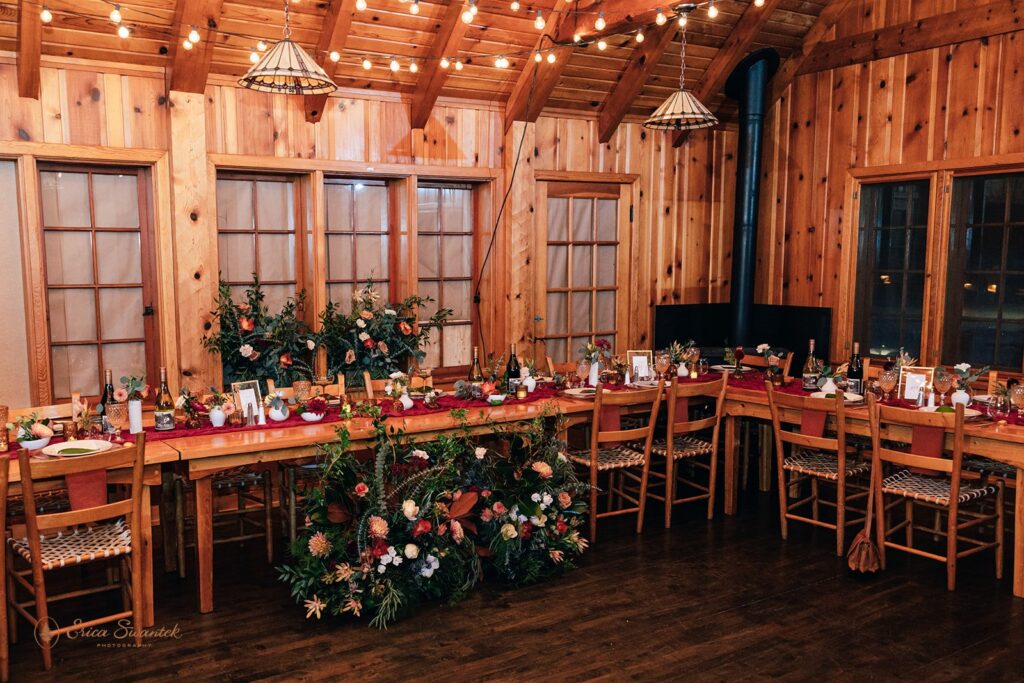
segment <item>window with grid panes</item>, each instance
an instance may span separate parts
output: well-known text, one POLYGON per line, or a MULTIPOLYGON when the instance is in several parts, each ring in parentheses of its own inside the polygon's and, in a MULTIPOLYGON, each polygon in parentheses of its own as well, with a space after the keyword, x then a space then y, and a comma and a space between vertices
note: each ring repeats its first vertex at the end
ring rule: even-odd
POLYGON ((547 207, 547 280, 545 331, 547 354, 555 362, 565 362, 577 358, 580 347, 598 339, 605 339, 615 346, 616 336, 616 277, 618 241, 618 203, 616 199, 580 196, 565 197, 549 196, 547 207))
POLYGON ((424 320, 440 308, 451 308, 453 313, 441 330, 432 330, 425 364, 434 367, 456 367, 470 365, 473 341, 472 322, 473 243, 472 231, 474 215, 472 186, 465 185, 421 183, 417 190, 418 208, 418 294, 435 300, 420 312, 424 320))
POLYGON ((144 178, 136 169, 115 170, 41 166, 39 175, 50 347, 52 399, 65 400, 75 391, 87 396, 99 396, 104 370, 111 369, 115 378, 125 375, 145 376, 154 381, 159 363, 154 316, 146 308, 152 304, 152 254, 144 178))
POLYGON ((861 189, 856 301, 854 319, 855 338, 867 344, 868 353, 873 356, 893 356, 902 347, 913 357, 920 357, 920 352, 927 244, 929 180, 916 180, 887 183, 865 184, 861 189))
POLYGON ((990 365, 994 368, 1020 371, 1024 362, 1024 174, 956 178, 953 183, 949 258, 947 270, 946 310, 944 322, 943 361, 949 364, 968 362, 976 366, 990 365))
POLYGON ((371 278, 384 300, 389 300, 389 236, 388 189, 385 183, 376 181, 341 179, 326 179, 325 184, 326 212, 327 297, 347 312, 354 289, 363 286, 371 278))
POLYGON ((255 273, 262 283, 266 304, 272 314, 279 311, 288 299, 302 289, 302 241, 299 237, 298 184, 294 179, 285 177, 222 175, 217 178, 217 217, 220 278, 232 287, 235 298, 241 300, 255 273))

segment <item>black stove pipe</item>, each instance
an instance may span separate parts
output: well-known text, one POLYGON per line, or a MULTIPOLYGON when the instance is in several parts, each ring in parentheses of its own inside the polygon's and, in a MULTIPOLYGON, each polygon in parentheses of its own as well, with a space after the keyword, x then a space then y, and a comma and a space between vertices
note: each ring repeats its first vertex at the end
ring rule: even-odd
POLYGON ((732 260, 731 301, 731 342, 733 346, 750 345, 756 342, 750 338, 749 327, 752 315, 756 258, 756 241, 760 186, 763 127, 766 106, 765 97, 768 82, 778 68, 779 56, 773 49, 763 49, 752 53, 739 63, 730 76, 725 87, 726 96, 739 101, 739 132, 732 260))

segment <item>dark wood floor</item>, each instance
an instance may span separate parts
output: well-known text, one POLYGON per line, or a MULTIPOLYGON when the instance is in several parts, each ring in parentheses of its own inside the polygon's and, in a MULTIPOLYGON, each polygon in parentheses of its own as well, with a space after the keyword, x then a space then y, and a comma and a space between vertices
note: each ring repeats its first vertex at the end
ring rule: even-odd
MULTIPOLYGON (((161 575, 157 583, 157 627, 179 628, 179 639, 151 639, 143 650, 109 648, 112 639, 61 641, 56 645, 54 671, 44 676, 32 635, 26 631, 12 653, 12 680, 321 680, 406 680, 415 678, 472 680, 723 680, 777 678, 796 680, 867 680, 871 679, 1020 681, 1024 676, 1024 601, 1012 598, 1008 579, 996 582, 988 555, 964 560, 959 591, 948 595, 940 564, 896 556, 888 573, 872 577, 853 576, 831 552, 832 538, 825 532, 797 527, 787 543, 780 540, 770 495, 753 493, 742 500, 742 514, 707 522, 688 512, 670 532, 659 527, 656 515, 642 537, 635 536, 624 522, 610 522, 580 570, 542 585, 512 591, 486 584, 461 604, 426 608, 383 633, 352 622, 308 622, 263 559, 257 543, 243 549, 218 546, 215 614, 198 615, 194 580, 161 575)), ((64 608, 58 619, 76 615, 64 608)))

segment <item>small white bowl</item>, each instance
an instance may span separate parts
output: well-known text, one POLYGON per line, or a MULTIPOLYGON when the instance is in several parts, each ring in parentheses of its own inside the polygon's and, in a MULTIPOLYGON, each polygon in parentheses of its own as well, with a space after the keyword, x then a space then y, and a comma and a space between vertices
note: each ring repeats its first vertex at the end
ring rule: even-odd
POLYGON ((44 438, 18 442, 23 449, 30 450, 38 450, 46 447, 49 443, 52 437, 46 437, 44 438))
POLYGON ((502 404, 505 400, 507 396, 506 394, 492 394, 487 397, 487 402, 493 405, 498 405, 502 404))
POLYGON ((316 413, 304 412, 300 414, 304 421, 311 422, 317 422, 321 420, 325 417, 325 413, 316 413))

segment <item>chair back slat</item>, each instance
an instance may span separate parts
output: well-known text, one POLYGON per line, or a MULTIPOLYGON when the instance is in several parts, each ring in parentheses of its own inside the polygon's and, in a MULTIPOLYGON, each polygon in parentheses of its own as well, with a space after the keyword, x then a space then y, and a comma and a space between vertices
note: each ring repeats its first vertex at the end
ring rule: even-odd
POLYGON ((598 447, 602 443, 645 440, 645 456, 649 455, 657 416, 664 391, 664 380, 659 380, 657 388, 635 391, 605 391, 600 384, 596 387, 591 432, 591 450, 594 455, 598 447), (638 406, 641 405, 651 405, 646 426, 635 429, 602 430, 601 425, 602 409, 612 406, 619 407, 638 406))
POLYGON ((880 460, 898 465, 922 469, 926 469, 937 472, 952 473, 953 469, 953 461, 950 459, 913 454, 887 448, 881 446, 880 451, 880 460))
MULTIPOLYGON (((896 424, 906 426, 919 426, 951 429, 955 427, 956 419, 956 412, 949 413, 929 412, 878 404, 879 417, 883 423, 896 424)), ((962 405, 960 411, 962 420, 962 405)))
POLYGON ((672 379, 668 390, 667 413, 667 442, 671 443, 676 434, 686 434, 710 428, 713 432, 713 442, 717 444, 718 429, 723 409, 728 379, 728 371, 718 379, 706 382, 692 383, 680 382, 678 377, 672 379), (679 399, 689 399, 699 397, 715 398, 715 406, 714 415, 709 417, 696 420, 676 420, 677 403, 679 399))
POLYGON ((73 457, 55 458, 50 460, 36 459, 29 459, 32 477, 37 480, 65 477, 72 474, 125 467, 131 465, 135 459, 138 448, 134 443, 92 455, 73 457))
POLYGON ((38 530, 43 533, 49 530, 59 529, 87 524, 119 517, 129 517, 133 508, 133 502, 130 498, 85 509, 43 514, 36 514, 38 530))
MULTIPOLYGON (((769 363, 768 359, 760 355, 751 355, 743 357, 741 364, 748 367, 764 369, 768 367, 769 363)), ((792 361, 793 353, 787 351, 785 358, 781 359, 781 367, 784 377, 789 377, 789 373, 792 361)))
POLYGON ((837 451, 838 440, 834 438, 821 437, 810 435, 805 435, 795 431, 780 430, 779 434, 779 438, 782 442, 811 449, 833 451, 837 451))
POLYGON ((715 415, 705 418, 682 422, 672 422, 672 434, 686 434, 709 429, 713 429, 718 425, 720 411, 716 410, 715 415))
POLYGON ((880 405, 875 395, 869 394, 869 409, 873 457, 873 467, 880 473, 882 464, 888 462, 898 465, 928 470, 951 475, 952 498, 958 495, 961 475, 964 439, 964 405, 956 404, 954 413, 937 413, 880 405), (888 434, 889 425, 916 428, 941 429, 943 440, 947 432, 953 432, 953 444, 951 458, 915 454, 908 450, 898 450, 882 443, 883 434, 888 434))

